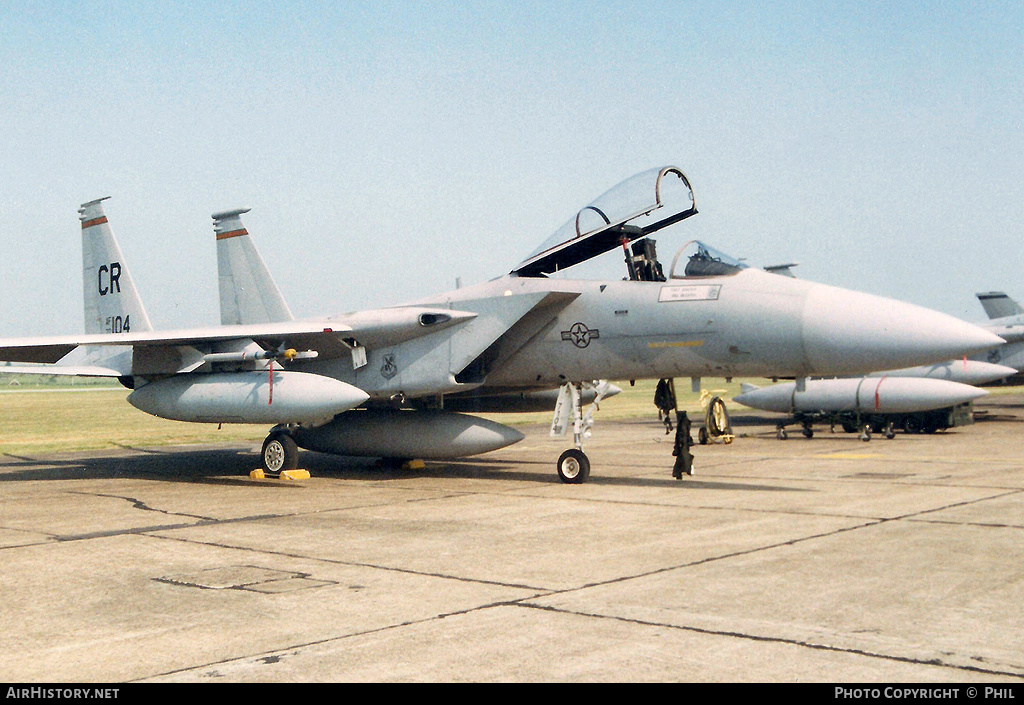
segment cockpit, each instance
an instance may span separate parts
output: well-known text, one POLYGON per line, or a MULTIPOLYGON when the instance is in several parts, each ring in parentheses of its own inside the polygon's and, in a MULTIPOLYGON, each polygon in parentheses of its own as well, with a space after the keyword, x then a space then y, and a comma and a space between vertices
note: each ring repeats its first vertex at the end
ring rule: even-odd
MULTIPOLYGON (((676 167, 668 166, 643 172, 624 181, 579 211, 511 272, 516 277, 546 277, 618 248, 623 251, 628 279, 639 281, 666 281, 664 270, 657 257, 655 240, 649 235, 697 214, 693 191, 686 176, 676 167)), ((668 278, 720 276, 734 274, 746 266, 694 239, 686 244, 675 257, 668 278), (676 267, 683 262, 683 271, 677 273, 676 267)))
POLYGON ((675 279, 732 275, 749 266, 729 256, 698 240, 692 240, 682 247, 675 256, 670 272, 670 278, 675 279), (677 269, 680 265, 684 267, 680 273, 677 269))

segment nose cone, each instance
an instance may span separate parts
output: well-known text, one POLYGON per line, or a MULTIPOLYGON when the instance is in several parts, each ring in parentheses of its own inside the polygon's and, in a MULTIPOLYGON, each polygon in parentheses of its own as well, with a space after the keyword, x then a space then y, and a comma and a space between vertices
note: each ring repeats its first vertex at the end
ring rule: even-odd
POLYGON ((979 327, 942 313, 911 304, 873 295, 818 284, 808 289, 803 315, 804 348, 811 374, 862 374, 877 370, 902 368, 943 361, 1002 345, 1003 339, 979 327))
POLYGON ((951 407, 986 396, 988 392, 970 385, 941 379, 925 378, 882 378, 875 388, 874 408, 882 412, 898 413, 923 411, 951 407))
POLYGON ((990 383, 1016 374, 1017 370, 1012 367, 975 360, 961 359, 934 364, 896 370, 874 372, 869 376, 906 377, 911 377, 939 379, 962 383, 968 385, 974 385, 990 383))
POLYGON ((783 383, 764 388, 760 388, 752 385, 745 385, 741 394, 734 397, 732 401, 754 409, 780 413, 789 413, 793 407, 793 396, 795 389, 795 383, 783 383))

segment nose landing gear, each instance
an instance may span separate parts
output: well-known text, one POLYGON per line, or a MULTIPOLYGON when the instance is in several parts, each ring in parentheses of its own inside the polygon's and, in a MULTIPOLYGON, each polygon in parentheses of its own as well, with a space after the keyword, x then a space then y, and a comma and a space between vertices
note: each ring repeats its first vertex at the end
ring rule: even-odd
POLYGON ((575 447, 562 452, 556 464, 556 470, 560 480, 568 484, 581 484, 589 478, 590 470, 590 462, 582 448, 583 440, 591 435, 591 428, 593 424, 593 411, 598 408, 598 404, 603 397, 606 387, 600 383, 567 383, 562 385, 556 405, 550 433, 551 437, 564 436, 571 424, 575 447), (590 410, 584 415, 582 408, 581 393, 583 385, 591 386, 597 393, 590 410))

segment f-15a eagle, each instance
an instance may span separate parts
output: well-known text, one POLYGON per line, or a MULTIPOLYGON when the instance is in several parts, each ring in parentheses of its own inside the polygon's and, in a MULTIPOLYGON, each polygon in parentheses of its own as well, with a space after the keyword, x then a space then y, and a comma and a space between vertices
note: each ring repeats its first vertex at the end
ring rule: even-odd
POLYGON ((486 283, 460 288, 401 305, 295 321, 241 222, 244 209, 216 214, 222 325, 196 329, 155 331, 150 324, 99 201, 86 202, 80 210, 83 245, 86 330, 84 335, 0 340, 0 361, 49 364, 2 369, 113 377, 130 389, 129 403, 159 417, 193 422, 271 424, 262 452, 263 469, 274 474, 297 466, 298 448, 329 453, 394 458, 448 459, 491 451, 519 441, 520 431, 461 411, 515 408, 561 389, 575 445, 560 455, 555 467, 562 482, 581 483, 589 477, 590 463, 582 448, 586 422, 582 407, 592 380, 755 376, 804 378, 809 376, 848 375, 948 360, 1001 344, 1000 337, 953 317, 910 304, 779 275, 747 266, 696 240, 681 248, 666 274, 650 236, 698 213, 690 182, 680 169, 666 166, 635 175, 579 211, 547 241, 510 272, 486 283), (573 280, 564 270, 621 247, 628 273, 622 280, 573 280))

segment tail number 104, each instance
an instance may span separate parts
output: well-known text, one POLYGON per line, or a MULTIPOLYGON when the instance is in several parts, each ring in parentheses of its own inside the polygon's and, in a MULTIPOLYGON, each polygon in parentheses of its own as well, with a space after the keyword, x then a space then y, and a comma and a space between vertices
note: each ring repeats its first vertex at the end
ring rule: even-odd
POLYGON ((121 333, 126 333, 130 332, 130 315, 123 316, 107 316, 105 323, 105 331, 108 333, 112 333, 116 334, 121 333))

